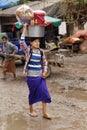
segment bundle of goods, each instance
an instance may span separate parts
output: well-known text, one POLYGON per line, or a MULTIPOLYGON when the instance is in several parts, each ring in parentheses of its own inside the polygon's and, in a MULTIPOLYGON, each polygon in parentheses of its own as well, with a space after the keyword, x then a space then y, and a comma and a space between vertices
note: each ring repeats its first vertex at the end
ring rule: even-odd
POLYGON ((44 11, 40 10, 37 10, 33 12, 34 14, 34 15, 33 23, 31 19, 30 25, 28 29, 28 33, 29 37, 44 37, 44 33, 45 27, 44 29, 45 18, 44 17, 46 13, 44 11), (32 26, 33 25, 35 26, 32 26))
POLYGON ((23 24, 24 23, 28 23, 29 26, 28 27, 26 36, 33 37, 44 37, 44 31, 45 17, 46 14, 45 11, 39 10, 34 11, 29 7, 27 5, 23 5, 17 9, 16 12, 16 16, 18 21, 23 24))
POLYGON ((69 37, 65 39, 65 43, 72 44, 74 44, 78 42, 79 44, 80 40, 81 39, 73 37, 69 37))
POLYGON ((36 10, 35 12, 34 10, 34 18, 35 24, 42 25, 44 25, 45 21, 45 15, 46 15, 45 11, 40 10, 36 10))
POLYGON ((28 6, 24 4, 25 5, 20 6, 16 11, 16 16, 18 21, 22 23, 28 23, 30 25, 37 25, 35 24, 40 25, 44 25, 45 21, 44 15, 45 16, 46 15, 45 11, 39 10, 34 11, 28 6))
POLYGON ((22 23, 28 23, 29 24, 31 19, 35 18, 34 17, 33 10, 28 6, 24 4, 25 5, 23 5, 16 10, 16 16, 18 21, 22 23))
POLYGON ((80 51, 85 52, 87 52, 87 42, 86 41, 84 42, 80 45, 80 51))

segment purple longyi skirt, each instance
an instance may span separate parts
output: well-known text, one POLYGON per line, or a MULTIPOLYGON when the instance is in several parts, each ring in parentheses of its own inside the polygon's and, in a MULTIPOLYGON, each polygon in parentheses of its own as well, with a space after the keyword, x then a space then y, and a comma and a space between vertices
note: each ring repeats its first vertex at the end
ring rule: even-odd
POLYGON ((41 102, 40 101, 42 102, 49 103, 51 102, 51 98, 47 88, 46 82, 47 81, 40 76, 36 77, 31 77, 27 76, 26 79, 27 84, 29 89, 29 97, 28 95, 29 104, 33 104, 37 102, 41 102))

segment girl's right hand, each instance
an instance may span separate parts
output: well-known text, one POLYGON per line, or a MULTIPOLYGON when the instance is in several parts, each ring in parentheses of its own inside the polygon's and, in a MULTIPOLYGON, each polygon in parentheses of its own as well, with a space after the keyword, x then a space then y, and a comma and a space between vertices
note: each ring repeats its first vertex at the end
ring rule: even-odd
POLYGON ((27 23, 23 23, 23 27, 25 28, 29 25, 27 23))

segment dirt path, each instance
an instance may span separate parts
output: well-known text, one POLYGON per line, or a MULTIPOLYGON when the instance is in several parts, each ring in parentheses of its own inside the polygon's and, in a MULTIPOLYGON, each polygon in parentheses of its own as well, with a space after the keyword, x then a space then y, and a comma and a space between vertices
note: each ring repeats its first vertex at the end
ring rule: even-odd
MULTIPOLYGON (((48 109, 49 113, 53 116, 53 120, 47 120, 42 118, 41 109, 41 103, 38 103, 35 107, 39 117, 33 118, 32 119, 29 115, 27 98, 28 92, 27 86, 25 82, 25 78, 22 76, 22 71, 23 67, 22 65, 17 63, 17 79, 15 80, 12 79, 11 75, 8 75, 8 80, 4 81, 0 79, 0 130, 51 130, 86 130, 87 128, 87 59, 87 54, 78 54, 78 55, 71 57, 66 57, 65 60, 65 64, 64 68, 54 67, 52 67, 52 72, 51 76, 47 79, 47 85, 52 97, 52 103, 48 105, 48 109)), ((1 72, 2 70, 0 67, 0 77, 2 76, 1 72)))

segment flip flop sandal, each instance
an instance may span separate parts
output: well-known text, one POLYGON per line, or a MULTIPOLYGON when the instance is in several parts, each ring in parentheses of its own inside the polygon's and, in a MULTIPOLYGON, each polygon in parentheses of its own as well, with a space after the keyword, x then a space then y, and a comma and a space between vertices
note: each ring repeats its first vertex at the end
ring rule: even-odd
POLYGON ((28 114, 32 117, 36 117, 39 116, 35 113, 30 113, 28 114))
POLYGON ((43 118, 51 120, 52 119, 48 114, 44 114, 43 117, 43 118))

